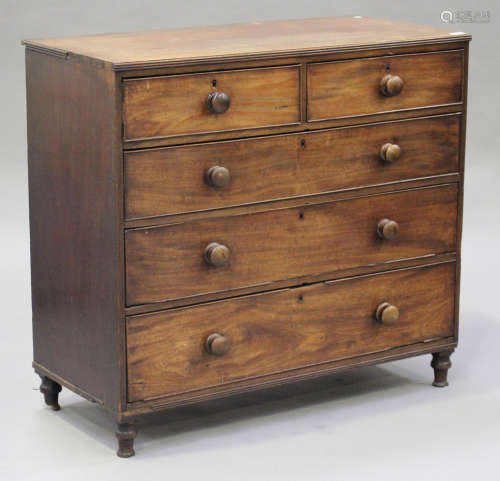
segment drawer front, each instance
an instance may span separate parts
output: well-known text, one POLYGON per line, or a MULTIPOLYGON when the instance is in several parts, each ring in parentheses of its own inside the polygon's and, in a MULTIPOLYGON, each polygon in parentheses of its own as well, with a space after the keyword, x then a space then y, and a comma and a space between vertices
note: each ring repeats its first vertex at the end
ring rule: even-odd
POLYGON ((453 335, 454 315, 455 263, 424 267, 319 284, 302 288, 284 290, 140 316, 128 317, 127 322, 128 400, 133 401, 195 390, 354 356, 453 335), (377 322, 375 314, 378 306, 385 302, 399 309, 399 317, 387 315, 377 322))
POLYGON ((126 249, 126 284, 128 306, 266 284, 275 281, 332 272, 337 270, 432 254, 456 251, 457 191, 456 184, 442 186, 279 210, 202 220, 161 227, 128 230, 125 237, 126 249), (399 234, 394 240, 381 239, 377 233, 379 221, 386 218, 399 223, 399 234))
POLYGON ((295 66, 280 67, 196 74, 188 74, 124 80, 124 137, 128 140, 220 131, 297 123, 300 119, 299 98, 299 68, 295 66), (228 94, 230 103, 229 108, 223 113, 213 113, 207 106, 207 96, 214 92, 228 94))
POLYGON ((361 115, 457 103, 462 101, 462 87, 463 55, 462 51, 390 56, 366 59, 310 64, 308 68, 307 84, 308 88, 308 120, 318 120, 361 115), (388 75, 402 78, 403 86, 401 93, 391 96, 383 95, 380 82, 388 75))
POLYGON ((141 218, 218 208, 332 191, 339 189, 357 187, 454 172, 458 172, 458 147, 460 115, 438 117, 385 123, 361 127, 343 128, 319 132, 223 142, 131 152, 125 153, 125 214, 128 219, 141 218), (386 154, 384 161, 381 155, 382 147, 392 143, 391 152, 400 147, 400 156, 395 160, 386 154))

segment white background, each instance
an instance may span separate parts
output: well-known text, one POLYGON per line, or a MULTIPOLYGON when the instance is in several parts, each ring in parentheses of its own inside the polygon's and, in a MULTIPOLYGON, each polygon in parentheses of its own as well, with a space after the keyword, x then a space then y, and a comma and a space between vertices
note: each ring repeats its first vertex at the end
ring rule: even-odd
POLYGON ((0 337, 1 394, 0 480, 66 480, 158 479, 181 480, 212 479, 237 481, 256 480, 414 480, 438 478, 443 480, 500 479, 498 460, 500 449, 499 275, 499 127, 499 12, 494 3, 421 1, 415 2, 253 0, 249 3, 223 0, 181 2, 155 1, 0 0, 0 119, 1 285, 2 327, 0 337), (27 174, 25 115, 24 54, 19 40, 29 38, 126 31, 318 16, 365 15, 441 27, 441 10, 490 10, 491 23, 443 25, 473 34, 471 48, 461 307, 461 340, 449 374, 450 388, 433 389, 429 356, 346 372, 325 379, 208 405, 190 407, 150 418, 141 426, 136 443, 136 458, 117 459, 113 420, 99 408, 64 389, 60 397, 62 411, 55 413, 46 408, 38 390, 39 380, 32 372, 27 174))

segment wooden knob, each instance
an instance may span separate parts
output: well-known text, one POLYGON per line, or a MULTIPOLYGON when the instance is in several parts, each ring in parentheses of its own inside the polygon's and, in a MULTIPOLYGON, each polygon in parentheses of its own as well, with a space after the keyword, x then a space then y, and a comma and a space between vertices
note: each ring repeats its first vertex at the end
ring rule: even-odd
POLYGON ((397 307, 387 302, 382 302, 384 303, 379 304, 376 310, 375 316, 377 321, 383 324, 390 325, 394 324, 398 321, 399 317, 399 311, 397 307))
POLYGON ((377 233, 380 238, 387 240, 391 240, 397 237, 399 230, 399 224, 393 220, 387 219, 383 219, 379 221, 377 228, 377 233))
POLYGON ((381 79, 380 86, 380 90, 383 95, 388 97, 398 95, 402 90, 404 85, 403 81, 400 76, 395 76, 388 74, 381 79))
POLYGON ((221 188, 225 187, 229 184, 230 180, 230 173, 228 169, 224 167, 220 166, 211 166, 205 173, 205 179, 207 184, 215 188, 221 188))
POLYGON ((399 145, 389 143, 385 143, 380 150, 380 156, 383 161, 388 163, 392 163, 396 161, 400 158, 401 154, 401 149, 399 145))
POLYGON ((230 342, 226 337, 221 334, 217 333, 213 333, 206 338, 205 344, 205 348, 208 353, 213 355, 220 356, 228 352, 230 348, 230 342))
POLYGON ((205 249, 204 257, 207 263, 208 264, 215 267, 219 267, 225 265, 229 261, 230 253, 229 248, 225 245, 214 242, 208 245, 205 249))
POLYGON ((208 110, 214 113, 221 114, 227 111, 230 105, 230 98, 226 93, 222 92, 212 92, 207 95, 206 103, 208 110))

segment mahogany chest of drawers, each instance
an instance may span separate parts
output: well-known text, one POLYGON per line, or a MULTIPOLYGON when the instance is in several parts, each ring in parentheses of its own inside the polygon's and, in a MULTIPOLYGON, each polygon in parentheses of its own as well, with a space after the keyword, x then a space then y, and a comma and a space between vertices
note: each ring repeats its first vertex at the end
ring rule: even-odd
POLYGON ((375 19, 348 17, 26 41, 26 53, 34 362, 46 403, 56 410, 62 385, 109 410, 117 419, 118 456, 134 455, 135 420, 150 412, 321 375, 347 368, 431 353, 436 386, 446 386, 450 355, 458 342, 458 311, 468 52, 469 35, 375 19))

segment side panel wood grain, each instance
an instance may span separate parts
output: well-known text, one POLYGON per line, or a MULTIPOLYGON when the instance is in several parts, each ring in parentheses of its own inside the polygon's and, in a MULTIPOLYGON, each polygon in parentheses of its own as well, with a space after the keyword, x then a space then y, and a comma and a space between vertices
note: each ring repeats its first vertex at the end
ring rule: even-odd
POLYGON ((300 121, 299 66, 281 67, 167 76, 124 80, 124 139, 137 139, 151 137, 160 137, 194 133, 210 132, 296 123, 300 121), (231 105, 225 113, 215 114, 208 110, 205 103, 208 94, 214 91, 223 92, 230 96, 231 105))
POLYGON ((351 116, 366 115, 376 113, 457 103, 462 101, 463 50, 420 54, 388 56, 375 58, 310 64, 308 68, 308 120, 319 120, 351 116), (404 88, 400 94, 392 97, 386 97, 380 93, 380 80, 387 74, 400 76, 404 82, 404 88))
POLYGON ((222 301, 188 308, 165 311, 147 315, 127 318, 128 366, 128 397, 130 402, 195 390, 339 359, 379 351, 423 341, 451 336, 453 332, 455 264, 451 263, 432 267, 424 267, 350 279, 222 301), (383 302, 389 302, 399 308, 400 318, 395 325, 382 325, 373 318, 376 307, 383 302), (227 338, 231 349, 220 358, 207 353, 203 343, 211 333, 220 333, 227 338))
POLYGON ((26 54, 31 255, 34 361, 114 411, 120 410, 121 355, 124 317, 122 201, 122 160, 116 82, 113 72, 87 59, 77 58, 65 59, 27 50, 26 54))
POLYGON ((126 257, 127 305, 134 305, 221 291, 242 287, 267 284, 280 280, 420 256, 456 251, 457 184, 413 190, 361 198, 251 214, 195 221, 166 226, 131 230, 126 231, 126 257), (221 267, 208 266, 204 259, 204 248, 213 241, 222 244, 230 249, 229 263, 221 267), (400 230, 398 238, 392 241, 381 240, 376 234, 377 222, 384 217, 399 222, 400 230))
POLYGON ((336 129, 319 132, 298 134, 130 152, 125 152, 125 214, 127 219, 133 219, 193 211, 198 211, 318 193, 448 173, 458 172, 458 146, 460 115, 438 117, 336 129), (229 169, 231 177, 230 185, 216 190, 204 181, 204 172, 215 164, 229 169), (392 164, 384 163, 379 154, 381 146, 388 142, 398 144, 402 150, 401 158, 392 164))

